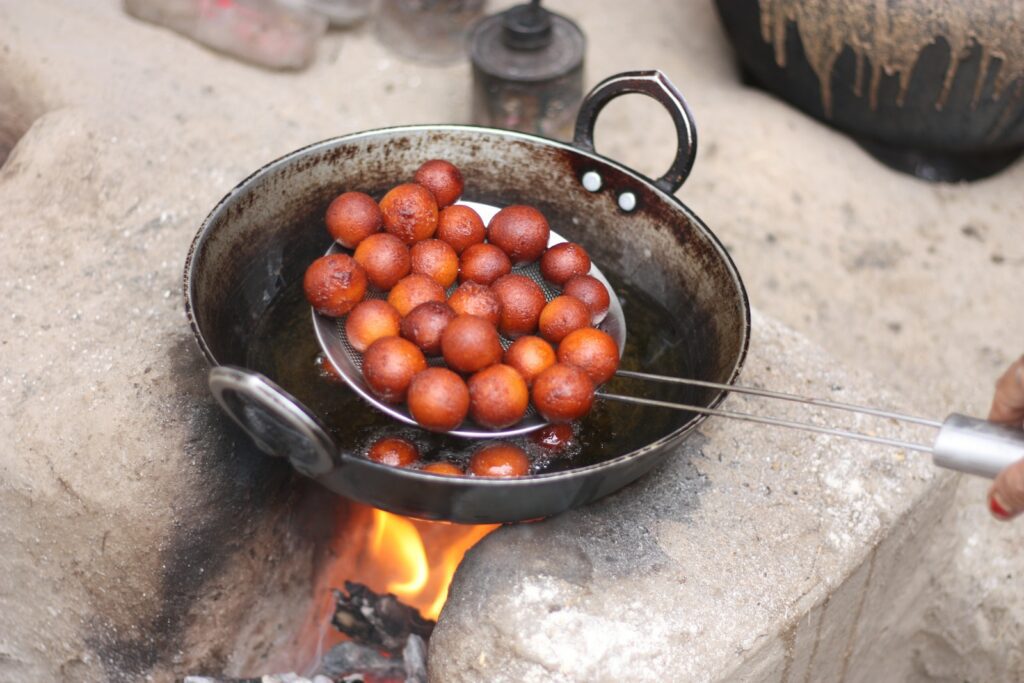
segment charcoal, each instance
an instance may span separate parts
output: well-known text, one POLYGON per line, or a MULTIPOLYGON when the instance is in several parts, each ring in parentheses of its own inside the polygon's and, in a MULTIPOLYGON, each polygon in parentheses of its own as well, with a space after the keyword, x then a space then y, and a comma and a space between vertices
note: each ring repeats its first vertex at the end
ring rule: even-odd
POLYGON ((344 678, 353 674, 397 675, 405 671, 402 658, 388 656, 369 646, 359 644, 353 641, 346 641, 331 648, 324 657, 320 667, 320 672, 335 679, 344 678))
POLYGON ((395 655, 399 654, 406 645, 410 635, 416 635, 424 640, 428 640, 436 622, 423 619, 417 610, 402 603, 392 594, 381 595, 358 583, 345 582, 345 591, 334 590, 336 604, 332 624, 341 632, 349 636, 356 643, 384 650, 395 655))
POLYGON ((402 653, 402 660, 405 670, 405 683, 427 683, 426 643, 423 638, 415 634, 410 634, 402 653))

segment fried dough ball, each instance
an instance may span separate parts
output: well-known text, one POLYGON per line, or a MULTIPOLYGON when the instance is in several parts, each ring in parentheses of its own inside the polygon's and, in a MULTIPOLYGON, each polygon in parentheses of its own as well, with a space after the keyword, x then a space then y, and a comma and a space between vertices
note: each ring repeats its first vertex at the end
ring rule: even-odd
POLYGON ((370 388, 377 397, 383 401, 391 403, 399 403, 405 400, 408 388, 414 376, 427 368, 426 360, 422 352, 412 343, 400 337, 395 336, 380 339, 371 344, 363 356, 363 375, 370 388))
POLYGON ((436 159, 427 161, 419 167, 414 176, 414 181, 428 189, 435 197, 438 207, 446 207, 454 203, 461 196, 464 186, 463 177, 459 169, 448 161, 436 159))
POLYGON ((493 429, 500 429, 514 425, 522 420, 529 405, 530 393, 526 383, 518 371, 508 365, 496 364, 482 370, 471 376, 468 382, 470 406, 470 413, 475 421, 482 426, 493 429))
POLYGON ((437 239, 430 239, 415 243, 411 249, 411 272, 429 276, 446 289, 455 282, 459 272, 460 263, 459 258, 454 249, 446 243, 437 239))
POLYGON ((400 328, 401 336, 413 342, 428 356, 435 356, 440 355, 441 351, 440 341, 441 335, 451 320, 456 317, 456 313, 446 304, 435 301, 428 301, 417 306, 401 321, 400 328))
POLYGON ((438 205, 431 191, 421 185, 414 183, 406 183, 395 187, 382 198, 380 205, 385 230, 396 236, 408 245, 431 237, 436 230, 438 219, 438 205))
POLYGON ((372 444, 367 453, 367 458, 376 462, 397 467, 406 467, 421 459, 416 445, 404 439, 387 437, 379 440, 372 444))
POLYGON ((447 365, 456 371, 468 374, 473 373, 499 362, 502 356, 502 349, 497 331, 493 325, 482 318, 469 315, 460 315, 450 322, 442 334, 441 342, 442 354, 447 365))
POLYGON ((541 337, 555 344, 561 342, 563 338, 573 331, 590 325, 592 317, 590 309, 581 301, 573 296, 561 295, 548 302, 541 312, 538 325, 541 337))
POLYGON ((537 376, 557 362, 556 353, 549 343, 537 336, 523 336, 513 342, 504 354, 504 363, 516 369, 528 385, 532 385, 537 376))
POLYGON ((581 369, 562 363, 556 363, 538 376, 534 382, 532 389, 533 404, 541 415, 548 421, 557 423, 574 421, 586 415, 592 406, 595 387, 589 376, 581 369))
POLYGON ((421 471, 435 474, 451 476, 460 476, 464 474, 463 470, 455 464, 448 462, 433 462, 422 466, 421 471))
POLYGON ((362 353, 375 341, 383 337, 399 335, 401 317, 396 309, 385 301, 372 299, 359 302, 348 315, 344 325, 347 338, 352 347, 362 353))
POLYGON ((485 285, 489 285, 502 276, 511 272, 512 264, 507 254, 500 248, 492 244, 477 244, 467 248, 461 256, 459 278, 460 282, 472 281, 485 285))
POLYGON ((561 286, 573 276, 587 274, 591 266, 591 260, 588 253, 581 245, 571 242, 565 242, 553 246, 543 253, 540 260, 540 270, 544 279, 556 285, 561 286))
POLYGON ((483 243, 486 236, 486 229, 479 215, 470 207, 459 205, 445 207, 439 214, 438 225, 435 237, 449 244, 460 255, 467 248, 475 244, 483 243))
POLYGON ((599 385, 609 380, 619 368, 619 357, 618 346, 612 337, 605 332, 591 327, 576 330, 567 335, 559 345, 557 353, 558 361, 580 368, 588 375, 595 385, 599 385))
POLYGON ((446 298, 444 288, 431 278, 421 274, 411 274, 397 282, 388 294, 387 301, 404 317, 421 304, 430 301, 444 303, 446 298))
POLYGON ((500 210, 491 220, 488 226, 488 241, 503 250, 514 263, 526 263, 536 261, 544 252, 547 247, 550 231, 548 223, 541 212, 533 207, 522 205, 513 205, 500 210))
POLYGON ((571 445, 575 438, 572 425, 565 423, 550 424, 530 434, 531 440, 539 447, 551 453, 559 453, 563 452, 571 445))
POLYGON ((400 239, 388 233, 380 233, 367 236, 355 249, 354 258, 366 271, 367 277, 371 285, 380 290, 389 290, 400 280, 409 274, 411 267, 411 259, 409 249, 400 239))
POLYGON ((448 304, 457 315, 473 315, 484 319, 496 326, 500 323, 502 311, 502 306, 498 297, 489 287, 470 281, 461 284, 448 299, 448 304))
POLYGON ((530 461, 528 456, 521 448, 509 443, 496 443, 484 447, 474 453, 469 462, 469 469, 472 474, 482 477, 511 478, 527 475, 530 467, 530 461))
POLYGON ((537 328, 540 314, 546 303, 544 292, 538 284, 525 275, 511 273, 498 278, 491 286, 491 291, 495 294, 501 305, 501 316, 498 324, 500 332, 506 337, 513 338, 534 333, 537 328))
POLYGON ((604 284, 591 275, 578 275, 569 279, 563 286, 563 294, 576 297, 585 303, 592 312, 592 320, 597 321, 604 317, 610 307, 610 295, 604 284))
POLYGON ((461 377, 447 368, 431 367, 414 376, 408 390, 407 401, 410 413, 419 425, 429 430, 445 432, 457 428, 464 420, 470 405, 470 394, 466 384, 461 377))
POLYGON ((327 356, 321 353, 316 357, 315 364, 320 376, 334 383, 342 384, 346 382, 343 377, 327 356))
POLYGON ((346 192, 335 198, 328 207, 325 220, 327 229, 333 238, 346 248, 354 248, 365 238, 379 231, 383 224, 383 217, 377 202, 367 194, 360 192, 346 192))
POLYGON ((349 312, 365 295, 367 284, 367 276, 363 268, 349 255, 340 253, 323 256, 314 261, 307 269, 304 276, 303 285, 307 301, 321 314, 339 318, 349 312))

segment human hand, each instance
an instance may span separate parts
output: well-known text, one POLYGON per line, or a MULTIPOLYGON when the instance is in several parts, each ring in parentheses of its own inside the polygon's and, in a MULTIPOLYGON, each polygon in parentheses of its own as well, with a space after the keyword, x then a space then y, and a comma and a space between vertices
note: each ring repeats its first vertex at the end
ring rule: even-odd
MULTIPOLYGON (((1017 428, 1024 428, 1024 356, 1010 366, 997 381, 995 393, 988 418, 992 422, 1004 424, 1017 428)), ((992 513, 997 519, 1004 520, 1012 519, 1024 510, 1024 459, 1001 471, 989 491, 989 506, 992 513)))

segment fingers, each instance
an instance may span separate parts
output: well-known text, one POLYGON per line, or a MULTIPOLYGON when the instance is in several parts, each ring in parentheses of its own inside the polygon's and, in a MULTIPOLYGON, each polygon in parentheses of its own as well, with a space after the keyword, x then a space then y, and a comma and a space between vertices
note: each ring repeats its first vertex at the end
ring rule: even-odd
POLYGON ((995 394, 988 419, 993 422, 1007 424, 1018 427, 1024 425, 1024 356, 1010 366, 997 381, 995 394))
POLYGON ((990 510, 995 517, 1002 520, 1009 520, 1024 511, 1024 459, 1012 465, 999 474, 989 491, 989 504, 990 510))

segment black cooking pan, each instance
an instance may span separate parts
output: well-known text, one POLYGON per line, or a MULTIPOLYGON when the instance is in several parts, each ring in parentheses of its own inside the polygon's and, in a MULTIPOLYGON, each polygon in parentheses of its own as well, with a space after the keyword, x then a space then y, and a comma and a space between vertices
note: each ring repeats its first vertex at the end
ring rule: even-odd
MULTIPOLYGON (((343 387, 325 383, 311 369, 317 351, 300 285, 305 268, 331 244, 322 219, 328 204, 340 192, 356 189, 378 197, 397 184, 408 181, 422 161, 441 157, 459 166, 467 180, 464 199, 500 206, 520 203, 538 206, 558 233, 585 246, 622 298, 630 333, 622 367, 731 384, 740 370, 749 340, 749 306, 740 277, 717 237, 672 194, 684 183, 696 155, 694 122, 681 95, 660 71, 623 73, 599 84, 582 103, 572 145, 506 130, 454 125, 411 126, 375 130, 327 140, 293 152, 259 169, 224 197, 205 220, 192 245, 185 267, 186 311, 200 346, 212 366, 209 386, 224 408, 267 453, 288 458, 295 468, 338 494, 404 515, 471 523, 513 521, 548 516, 605 496, 639 478, 670 453, 703 418, 694 414, 600 402, 581 426, 582 449, 569 460, 546 459, 538 474, 510 480, 442 476, 377 464, 362 457, 368 438, 382 429, 379 414, 343 387), (654 181, 596 153, 592 137, 597 116, 609 100, 627 93, 641 93, 657 99, 671 113, 678 135, 676 157, 668 173, 654 181)), ((719 391, 695 387, 666 387, 660 397, 711 407, 724 397, 719 391)), ((426 439, 443 452, 458 446, 422 432, 409 438, 426 439)))

